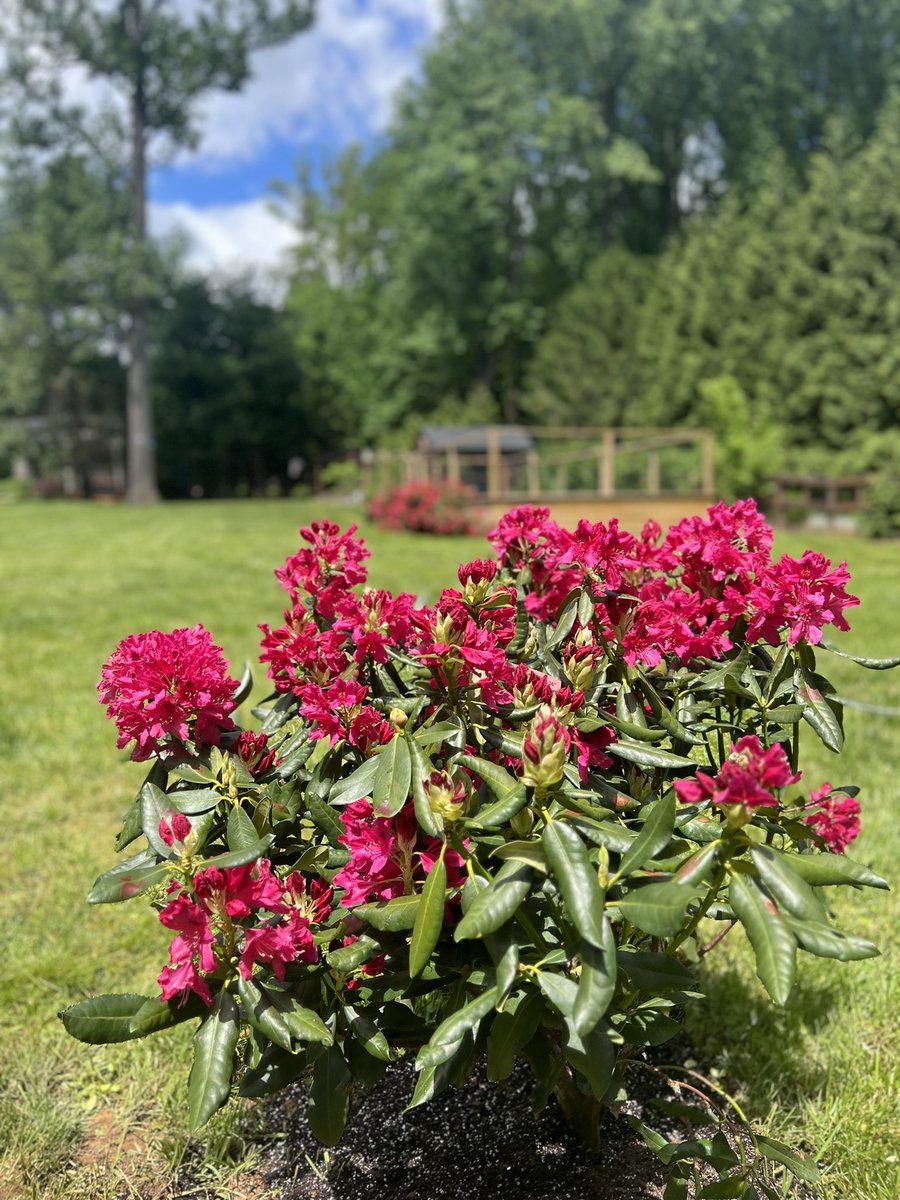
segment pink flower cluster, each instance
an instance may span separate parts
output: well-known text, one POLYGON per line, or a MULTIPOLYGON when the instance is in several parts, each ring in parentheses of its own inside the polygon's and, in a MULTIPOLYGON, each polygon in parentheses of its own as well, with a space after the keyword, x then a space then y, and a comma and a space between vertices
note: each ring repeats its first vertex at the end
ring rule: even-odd
POLYGON ((369 514, 372 520, 385 528, 445 535, 472 535, 475 531, 476 520, 472 508, 478 496, 472 488, 460 483, 413 482, 391 487, 370 501, 369 514))
POLYGON ((116 721, 119 749, 135 742, 131 757, 138 762, 167 749, 171 743, 192 740, 202 746, 220 745, 221 733, 235 728, 229 715, 235 708, 233 696, 239 684, 231 678, 220 647, 214 644, 208 631, 199 625, 167 633, 153 631, 125 638, 103 666, 98 687, 101 702, 107 705, 107 716, 116 721))
MULTIPOLYGON (((334 878, 335 886, 344 890, 343 905, 348 908, 369 902, 387 900, 413 892, 415 883, 422 881, 437 860, 442 844, 439 839, 421 837, 412 804, 408 804, 392 819, 375 817, 371 800, 364 799, 346 806, 342 814, 344 833, 339 840, 350 851, 350 859, 334 878)), ((465 880, 464 861, 456 851, 446 850, 444 858, 449 888, 461 887, 465 880)))
POLYGON ((192 892, 182 891, 174 881, 169 890, 176 894, 159 912, 160 923, 177 933, 170 946, 170 965, 164 968, 158 979, 163 1000, 184 1000, 191 990, 208 1005, 213 1002, 207 977, 221 970, 226 973, 236 958, 238 973, 249 980, 257 963, 269 966, 277 978, 284 979, 286 964, 296 961, 313 964, 319 955, 313 939, 312 927, 325 921, 331 909, 332 888, 317 879, 309 884, 298 871, 281 880, 274 876, 266 859, 255 864, 223 870, 210 866, 194 876, 192 892))
POLYGON ((856 798, 833 790, 830 783, 826 782, 819 788, 811 792, 810 802, 805 808, 813 810, 803 817, 804 823, 810 827, 832 853, 842 853, 861 833, 860 806, 856 798))
POLYGON ((848 629, 844 611, 859 601, 845 590, 850 578, 844 562, 835 570, 824 556, 807 551, 799 561, 785 555, 777 563, 771 560, 772 532, 751 499, 728 506, 721 502, 709 509, 706 517, 689 517, 671 528, 663 539, 658 525, 649 522, 638 539, 620 529, 615 519, 607 525, 582 521, 573 533, 558 527, 545 508, 526 506, 509 512, 489 535, 502 564, 515 572, 527 570, 531 583, 525 606, 538 619, 554 621, 566 596, 579 584, 588 582, 597 598, 594 618, 606 640, 616 645, 627 663, 654 667, 668 656, 685 663, 695 657, 720 658, 733 646, 731 635, 739 621, 745 621, 747 639, 777 645, 785 629, 790 642, 818 643, 825 625, 848 629))
POLYGON ((776 743, 766 750, 757 736, 749 735, 734 744, 729 757, 715 776, 698 771, 695 778, 675 781, 674 787, 678 798, 684 803, 695 803, 709 799, 722 806, 740 805, 750 810, 762 807, 777 807, 779 802, 772 793, 798 781, 801 774, 793 774, 786 754, 782 746, 776 743))

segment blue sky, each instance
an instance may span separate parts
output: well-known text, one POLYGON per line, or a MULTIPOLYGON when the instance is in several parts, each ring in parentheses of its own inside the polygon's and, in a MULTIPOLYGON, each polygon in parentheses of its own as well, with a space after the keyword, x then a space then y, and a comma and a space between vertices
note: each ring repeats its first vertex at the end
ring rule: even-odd
MULTIPOLYGON (((252 266, 263 270, 277 263, 292 239, 291 230, 271 213, 267 190, 274 179, 293 179, 298 159, 304 159, 318 175, 325 163, 352 140, 371 144, 389 121, 396 92, 416 71, 422 48, 439 28, 443 0, 318 0, 317 20, 310 30, 289 42, 254 55, 252 79, 239 94, 209 93, 199 111, 200 147, 152 170, 150 185, 150 227, 161 235, 179 229, 191 240, 190 261, 206 270, 252 266)), ((192 0, 180 0, 187 10, 192 0)))

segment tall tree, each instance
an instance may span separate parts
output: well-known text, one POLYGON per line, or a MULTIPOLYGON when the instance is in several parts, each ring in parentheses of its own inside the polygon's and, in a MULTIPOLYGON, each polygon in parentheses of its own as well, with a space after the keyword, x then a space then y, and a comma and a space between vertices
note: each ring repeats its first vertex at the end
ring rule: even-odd
POLYGON ((157 141, 172 147, 196 144, 196 101, 209 89, 239 90, 249 77, 251 52, 284 41, 304 29, 311 20, 314 0, 195 0, 189 7, 172 0, 17 0, 6 75, 22 87, 32 102, 11 124, 19 140, 47 144, 49 128, 62 124, 78 140, 104 153, 110 146, 128 167, 131 200, 127 226, 131 253, 131 279, 128 291, 127 454, 129 500, 143 505, 158 500, 148 343, 148 257, 146 209, 148 154, 157 141), (104 81, 118 97, 119 104, 104 114, 102 126, 92 128, 85 114, 66 106, 59 80, 63 66, 78 64, 94 79, 104 81), (34 98, 41 98, 41 112, 35 115, 34 98))

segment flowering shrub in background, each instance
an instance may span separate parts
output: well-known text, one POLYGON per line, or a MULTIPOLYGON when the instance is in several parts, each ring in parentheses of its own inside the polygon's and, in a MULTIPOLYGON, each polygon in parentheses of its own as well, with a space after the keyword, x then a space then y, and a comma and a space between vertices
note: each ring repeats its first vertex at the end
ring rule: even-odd
POLYGON ((446 481, 439 484, 430 482, 416 482, 391 486, 370 501, 369 516, 376 523, 388 529, 449 535, 470 535, 475 533, 478 522, 477 506, 478 496, 474 489, 464 484, 446 481))
MULTIPOLYGON (((568 1119, 594 1147, 601 1113, 627 1099, 628 1063, 678 1032, 682 1010, 703 1000, 697 967, 733 927, 741 926, 753 949, 762 985, 778 1005, 789 997, 799 951, 845 961, 877 954, 873 944, 833 927, 824 894, 833 884, 885 888, 884 881, 844 853, 859 832, 858 789, 805 779, 800 763, 800 731, 812 731, 836 754, 843 744, 841 703, 815 663, 826 627, 847 628, 849 574, 815 553, 771 560, 772 533, 750 500, 681 522, 665 533, 651 523, 636 538, 612 523, 558 528, 545 509, 526 507, 509 512, 489 536, 497 557, 461 565, 458 585, 424 608, 410 595, 364 589, 368 551, 354 533, 325 522, 301 531, 303 546, 276 574, 288 596, 282 624, 262 627, 262 655, 274 693, 252 712, 260 730, 239 729, 234 713, 250 691, 249 671, 237 685, 207 631, 199 628, 127 637, 103 669, 99 695, 135 760, 154 759, 115 844, 120 851, 142 837, 147 844, 96 880, 88 899, 97 904, 144 894, 174 937, 154 994, 95 996, 61 1014, 69 1032, 87 1042, 127 1041, 189 1019, 198 1020, 189 1086, 190 1127, 197 1130, 237 1087, 243 1096, 264 1096, 303 1076, 309 1080, 309 1122, 324 1144, 340 1139, 353 1082, 368 1086, 399 1054, 416 1052, 415 1106, 465 1078, 484 1055, 491 1080, 502 1081, 523 1058, 534 1072, 536 1110, 555 1093, 568 1119)), ((630 1118, 670 1169, 671 1195, 686 1196, 698 1162, 721 1177, 708 1196, 776 1197, 772 1163, 809 1180, 816 1169, 784 1145, 726 1122, 712 1138, 671 1139, 630 1118)), ((900 660, 856 660, 880 670, 900 660)))

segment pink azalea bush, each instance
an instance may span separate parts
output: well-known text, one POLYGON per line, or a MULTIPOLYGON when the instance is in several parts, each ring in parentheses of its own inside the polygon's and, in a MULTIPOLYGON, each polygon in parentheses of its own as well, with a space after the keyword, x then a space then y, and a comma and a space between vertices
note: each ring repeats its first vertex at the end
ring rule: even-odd
MULTIPOLYGON (((702 960, 733 928, 741 926, 755 953, 760 982, 777 1004, 787 1002, 799 951, 848 961, 878 953, 871 943, 834 928, 822 890, 833 885, 885 887, 884 881, 845 853, 861 830, 856 788, 807 783, 800 765, 801 730, 811 731, 837 754, 843 743, 841 703, 817 667, 815 652, 857 603, 846 568, 814 553, 772 560, 772 533, 751 500, 682 521, 665 534, 651 522, 635 537, 613 521, 561 529, 544 509, 527 506, 508 513, 488 536, 496 556, 467 563, 433 606, 365 586, 368 551, 355 532, 324 522, 301 531, 302 547, 275 573, 287 595, 281 624, 262 625, 261 656, 273 693, 251 712, 260 728, 241 728, 235 719, 251 683, 231 679, 221 651, 202 627, 128 637, 101 671, 100 696, 134 760, 154 759, 115 844, 120 851, 142 837, 147 844, 97 879, 88 900, 100 904, 144 894, 173 938, 153 995, 97 996, 62 1013, 69 1032, 86 1041, 129 1040, 185 1020, 199 1020, 188 1094, 192 1128, 198 1128, 237 1089, 245 1096, 264 1096, 298 1077, 309 1079, 311 1126, 326 1144, 341 1137, 352 1082, 367 1083, 397 1055, 417 1050, 416 1105, 466 1077, 481 1056, 498 1082, 523 1058, 533 1070, 538 1109, 554 1092, 568 1117, 594 1145, 604 1107, 618 1109, 627 1093, 630 1061, 679 1030, 678 1013, 699 1002, 702 960)), ((771 1195, 774 1160, 808 1178, 812 1167, 779 1144, 749 1131, 753 1155, 735 1137, 673 1143, 641 1127, 681 1188, 699 1158, 729 1181, 721 1195, 771 1195)))
POLYGON ((475 533, 478 522, 477 504, 478 496, 474 489, 465 484, 446 481, 439 483, 422 481, 390 486, 371 499, 369 506, 369 516, 377 524, 388 529, 446 535, 470 535, 475 533))

